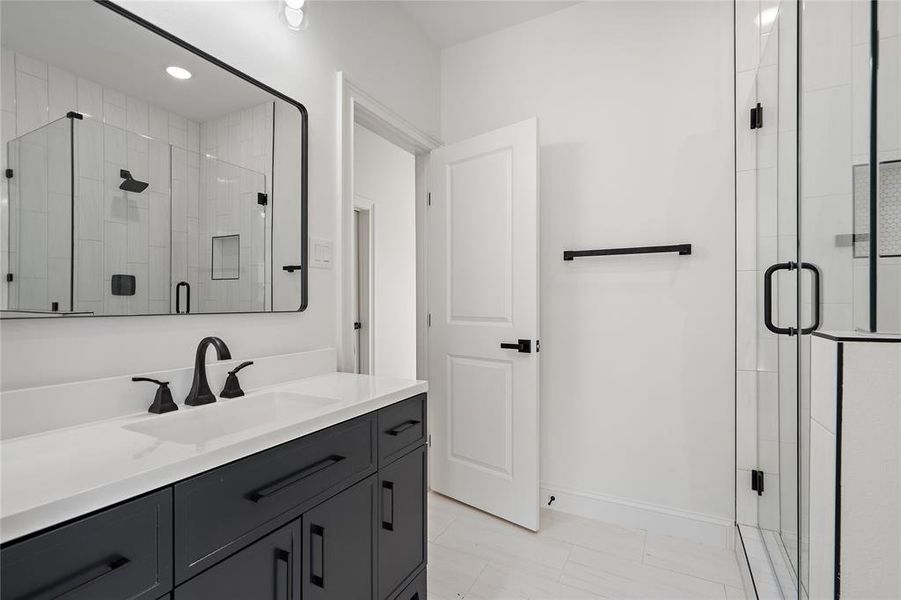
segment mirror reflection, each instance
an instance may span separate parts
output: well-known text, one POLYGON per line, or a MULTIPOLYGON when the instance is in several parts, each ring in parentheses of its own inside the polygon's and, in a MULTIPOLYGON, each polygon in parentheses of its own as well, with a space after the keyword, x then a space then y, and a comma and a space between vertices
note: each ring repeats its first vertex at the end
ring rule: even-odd
POLYGON ((304 248, 302 163, 304 116, 298 104, 287 101, 94 2, 2 2, 2 161, 5 166, 0 231, 0 268, 6 275, 0 301, 4 317, 296 311, 302 306, 304 269, 282 270, 281 265, 302 265, 304 248))

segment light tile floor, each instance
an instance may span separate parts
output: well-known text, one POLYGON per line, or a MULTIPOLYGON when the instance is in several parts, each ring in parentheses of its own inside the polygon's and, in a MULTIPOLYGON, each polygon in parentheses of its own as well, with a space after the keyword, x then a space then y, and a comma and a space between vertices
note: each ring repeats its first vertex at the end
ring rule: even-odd
POLYGON ((429 600, 548 599, 558 600, 608 598, 653 599, 745 599, 741 576, 734 552, 685 540, 593 521, 555 511, 542 510, 540 532, 534 533, 432 492, 429 496, 429 563, 428 572, 429 600))

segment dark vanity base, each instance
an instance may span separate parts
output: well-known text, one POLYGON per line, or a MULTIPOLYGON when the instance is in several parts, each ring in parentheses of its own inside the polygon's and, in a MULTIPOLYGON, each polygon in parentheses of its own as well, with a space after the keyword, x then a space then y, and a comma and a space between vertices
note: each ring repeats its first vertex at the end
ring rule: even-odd
POLYGON ((59 527, 4 546, 0 552, 0 594, 4 600, 35 598, 107 599, 236 600, 263 598, 314 600, 318 599, 425 600, 427 460, 425 426, 426 397, 423 393, 380 410, 250 456, 59 527))

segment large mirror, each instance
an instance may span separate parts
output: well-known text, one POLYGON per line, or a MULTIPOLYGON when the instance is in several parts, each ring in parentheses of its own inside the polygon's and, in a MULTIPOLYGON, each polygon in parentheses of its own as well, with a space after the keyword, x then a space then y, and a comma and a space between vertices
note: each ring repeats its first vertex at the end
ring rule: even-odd
POLYGON ((2 161, 5 171, 0 202, 0 270, 4 275, 0 292, 0 313, 4 318, 298 311, 306 306, 306 112, 303 106, 110 3, 78 0, 32 2, 11 0, 1 2, 2 87, 2 161))

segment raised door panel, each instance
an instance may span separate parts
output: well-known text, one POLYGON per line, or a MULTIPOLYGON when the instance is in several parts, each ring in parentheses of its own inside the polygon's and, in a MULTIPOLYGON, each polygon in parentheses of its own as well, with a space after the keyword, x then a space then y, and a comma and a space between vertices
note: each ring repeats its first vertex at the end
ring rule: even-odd
POLYGON ((376 487, 378 481, 377 476, 371 476, 313 509, 303 515, 303 539, 302 584, 304 600, 334 600, 365 599, 374 597, 375 584, 373 567, 374 561, 374 533, 377 505, 376 487))

